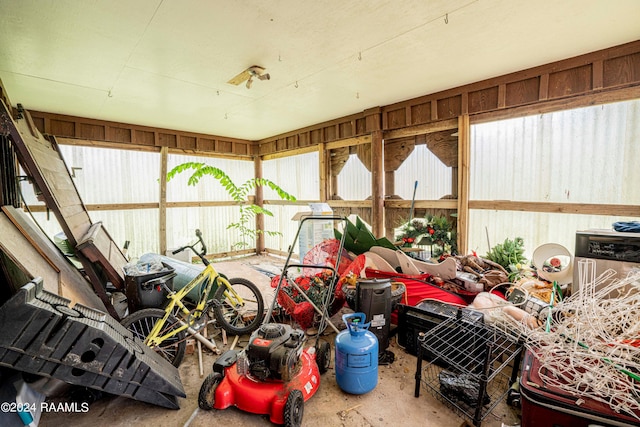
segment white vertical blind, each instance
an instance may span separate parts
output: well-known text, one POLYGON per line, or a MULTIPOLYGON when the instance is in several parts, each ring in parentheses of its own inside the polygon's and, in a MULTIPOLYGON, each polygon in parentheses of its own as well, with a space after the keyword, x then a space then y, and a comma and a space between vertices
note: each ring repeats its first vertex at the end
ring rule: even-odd
MULTIPOLYGON (((277 184, 286 191, 300 200, 306 200, 315 201, 319 200, 319 157, 317 152, 303 154, 270 160, 263 162, 263 176, 277 184)), ((265 229, 282 233, 276 236, 265 236, 265 244, 267 248, 287 252, 295 237, 299 222, 291 220, 297 212, 309 211, 308 206, 296 205, 292 206, 264 205, 268 210, 272 212, 273 216, 265 216, 265 229)), ((279 196, 269 189, 264 190, 264 199, 279 200, 279 196)))
MULTIPOLYGON (((640 181, 640 150, 637 145, 640 140, 640 100, 635 100, 474 125, 471 130, 470 200, 500 200, 569 203, 620 204, 640 204, 640 191, 637 186, 640 181)), ((623 218, 606 215, 579 215, 477 210, 470 213, 469 248, 485 254, 487 250, 487 230, 491 245, 502 242, 506 238, 523 237, 529 257, 538 245, 558 242, 573 252, 575 244, 575 232, 582 229, 595 228, 611 229, 613 221, 639 219, 623 218)))

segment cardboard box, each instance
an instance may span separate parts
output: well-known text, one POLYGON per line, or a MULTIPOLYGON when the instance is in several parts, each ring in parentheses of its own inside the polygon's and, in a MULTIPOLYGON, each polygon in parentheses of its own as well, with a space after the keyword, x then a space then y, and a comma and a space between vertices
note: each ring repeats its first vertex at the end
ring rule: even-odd
MULTIPOLYGON (((298 236, 299 246, 299 259, 302 262, 306 253, 316 245, 325 240, 334 238, 334 226, 332 220, 308 220, 303 223, 298 236)), ((295 221, 302 221, 304 218, 312 216, 316 217, 321 216, 333 216, 333 211, 327 203, 309 203, 311 211, 297 212, 291 219, 295 221)))

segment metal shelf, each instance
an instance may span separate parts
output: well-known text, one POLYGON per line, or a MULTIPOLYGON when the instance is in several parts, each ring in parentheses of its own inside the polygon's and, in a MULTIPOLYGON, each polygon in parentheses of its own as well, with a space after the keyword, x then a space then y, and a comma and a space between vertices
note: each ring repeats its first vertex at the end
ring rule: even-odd
POLYGON ((444 321, 420 337, 417 362, 415 396, 419 398, 420 388, 424 387, 458 414, 471 420, 476 426, 480 426, 481 422, 507 394, 510 386, 516 381, 520 360, 522 345, 514 337, 474 319, 459 309, 457 316, 444 321))

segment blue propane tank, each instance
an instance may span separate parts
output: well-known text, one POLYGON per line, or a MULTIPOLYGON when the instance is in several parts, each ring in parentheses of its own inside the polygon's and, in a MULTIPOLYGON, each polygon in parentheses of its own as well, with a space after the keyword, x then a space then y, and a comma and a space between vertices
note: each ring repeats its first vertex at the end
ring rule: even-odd
POLYGON ((376 387, 378 379, 378 341, 376 336, 368 330, 370 323, 365 323, 365 313, 360 313, 344 314, 342 318, 348 328, 336 335, 335 344, 335 366, 336 380, 340 388, 347 393, 356 394, 363 394, 372 390, 376 387))

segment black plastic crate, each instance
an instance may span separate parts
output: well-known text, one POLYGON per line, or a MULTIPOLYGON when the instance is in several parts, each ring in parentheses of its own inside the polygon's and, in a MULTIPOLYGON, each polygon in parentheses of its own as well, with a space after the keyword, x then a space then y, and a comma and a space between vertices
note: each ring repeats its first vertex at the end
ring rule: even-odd
POLYGON ((418 344, 419 337, 444 321, 449 319, 454 318, 458 315, 458 310, 462 310, 465 319, 472 322, 483 323, 483 313, 464 308, 460 308, 447 303, 435 300, 427 300, 419 302, 416 306, 410 306, 402 304, 397 304, 398 315, 397 341, 399 346, 403 348, 410 354, 417 356, 418 352, 418 344))
POLYGON ((163 262, 164 269, 161 271, 147 274, 133 275, 125 275, 125 289, 129 311, 131 313, 143 308, 155 308, 162 307, 166 301, 166 297, 168 293, 167 288, 173 291, 173 278, 176 276, 175 269, 168 264, 163 262), (166 287, 162 286, 163 282, 166 287))

